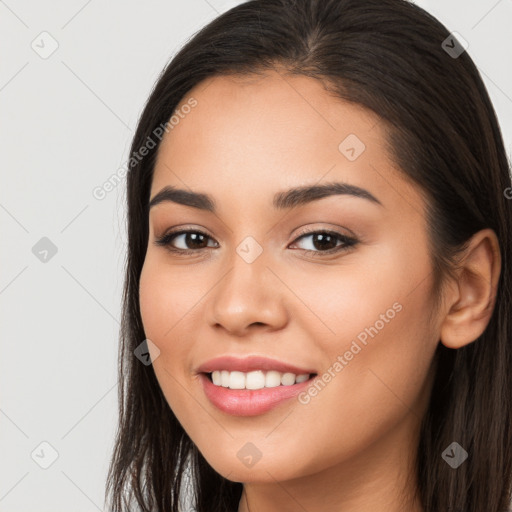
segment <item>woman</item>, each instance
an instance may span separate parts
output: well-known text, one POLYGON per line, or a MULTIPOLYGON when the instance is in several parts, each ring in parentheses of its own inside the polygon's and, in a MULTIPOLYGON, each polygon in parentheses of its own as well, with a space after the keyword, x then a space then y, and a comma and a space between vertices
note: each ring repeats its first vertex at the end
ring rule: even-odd
POLYGON ((127 182, 128 246, 121 353, 120 423, 107 488, 114 510, 190 511, 180 506, 190 469, 194 511, 266 512, 296 510, 321 511, 502 512, 510 505, 512 476, 511 225, 510 174, 499 126, 485 87, 463 44, 421 8, 401 0, 253 0, 229 10, 196 34, 172 60, 159 79, 142 113, 134 139, 127 182))

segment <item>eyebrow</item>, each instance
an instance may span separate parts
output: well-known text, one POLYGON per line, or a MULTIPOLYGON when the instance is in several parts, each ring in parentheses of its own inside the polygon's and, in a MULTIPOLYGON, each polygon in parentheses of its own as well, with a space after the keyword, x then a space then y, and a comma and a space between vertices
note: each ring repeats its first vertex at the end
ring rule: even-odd
MULTIPOLYGON (((341 182, 332 182, 327 184, 298 187, 276 193, 273 199, 273 208, 282 210, 304 205, 316 200, 333 195, 348 195, 368 200, 378 205, 383 206, 381 202, 367 190, 357 186, 341 182)), ((150 200, 149 209, 164 202, 171 202, 211 212, 216 214, 216 204, 214 199, 207 194, 195 192, 177 188, 172 186, 167 186, 162 189, 150 200)))

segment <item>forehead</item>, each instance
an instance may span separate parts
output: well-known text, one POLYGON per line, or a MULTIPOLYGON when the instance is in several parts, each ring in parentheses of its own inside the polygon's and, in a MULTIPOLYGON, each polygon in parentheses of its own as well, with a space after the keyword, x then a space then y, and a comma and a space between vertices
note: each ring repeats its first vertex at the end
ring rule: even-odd
POLYGON ((154 172, 151 197, 166 185, 208 192, 216 197, 228 198, 235 187, 242 203, 257 197, 271 197, 278 190, 325 181, 340 181, 375 189, 390 201, 395 194, 417 194, 398 171, 386 152, 385 125, 376 114, 358 105, 341 100, 328 92, 320 81, 304 76, 294 76, 270 70, 262 76, 217 76, 200 83, 185 96, 176 110, 178 120, 164 137, 160 146, 154 172), (192 98, 197 102, 194 108, 179 110, 192 98))

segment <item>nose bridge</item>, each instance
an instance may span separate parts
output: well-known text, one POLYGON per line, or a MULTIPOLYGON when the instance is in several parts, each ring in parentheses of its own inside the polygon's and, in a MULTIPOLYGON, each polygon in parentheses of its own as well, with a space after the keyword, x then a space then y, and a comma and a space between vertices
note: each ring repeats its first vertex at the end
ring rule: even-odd
POLYGON ((278 283, 272 283, 276 278, 267 267, 271 265, 269 252, 263 250, 262 246, 252 237, 245 237, 226 260, 227 273, 223 272, 223 276, 215 288, 215 292, 212 297, 212 321, 222 325, 227 329, 233 331, 240 331, 254 323, 265 324, 276 328, 284 321, 286 316, 281 292, 278 283))

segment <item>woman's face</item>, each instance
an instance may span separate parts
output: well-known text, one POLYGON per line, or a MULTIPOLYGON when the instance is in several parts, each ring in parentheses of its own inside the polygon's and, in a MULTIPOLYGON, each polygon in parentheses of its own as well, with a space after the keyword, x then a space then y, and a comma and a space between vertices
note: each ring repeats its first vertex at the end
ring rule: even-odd
POLYGON ((263 78, 216 77, 195 87, 179 105, 174 123, 160 145, 151 191, 152 200, 165 186, 210 196, 214 211, 197 198, 180 193, 151 207, 147 253, 140 280, 140 307, 146 336, 159 350, 152 350, 154 371, 171 409, 201 453, 216 471, 234 481, 272 482, 306 476, 336 467, 353 471, 360 464, 381 468, 411 454, 430 389, 430 365, 439 337, 439 320, 428 321, 432 306, 432 275, 428 252, 423 201, 418 190, 397 171, 386 152, 383 123, 370 111, 334 98, 314 79, 270 72, 263 78), (276 361, 316 375, 304 382, 278 384, 286 369, 277 375, 276 361), (210 360, 224 356, 244 359, 253 355, 273 360, 249 366, 209 365, 210 360), (290 189, 326 186, 336 182, 342 185, 334 190, 287 194, 290 189), (221 370, 215 377, 229 387, 218 386, 199 370, 221 370), (168 247, 154 243, 170 232, 190 231, 168 239, 168 247), (358 196, 342 188, 343 183, 363 189, 358 196), (235 389, 246 385, 257 388, 265 382, 271 387, 260 390, 235 389))

